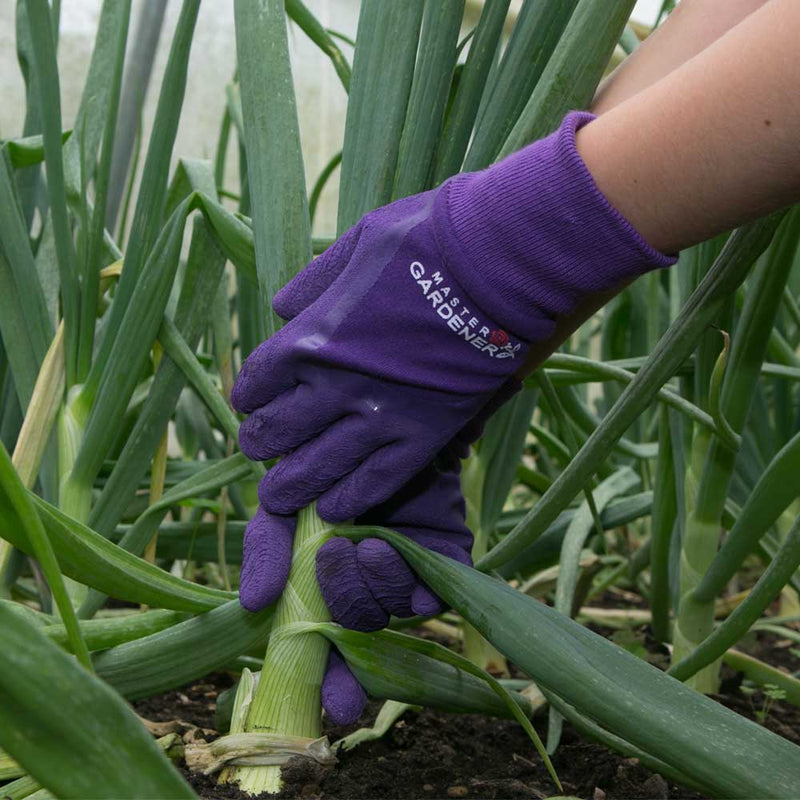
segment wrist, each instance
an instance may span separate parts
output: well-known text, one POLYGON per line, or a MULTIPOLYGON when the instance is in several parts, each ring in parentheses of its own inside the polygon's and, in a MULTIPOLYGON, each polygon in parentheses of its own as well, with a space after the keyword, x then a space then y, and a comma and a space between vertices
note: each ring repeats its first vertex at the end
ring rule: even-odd
POLYGON ((434 208, 437 236, 443 251, 468 293, 519 337, 531 342, 549 338, 558 320, 571 313, 585 296, 618 288, 645 271, 671 265, 675 259, 654 250, 600 190, 576 147, 576 132, 595 118, 590 113, 574 112, 568 115, 558 130, 486 170, 457 176, 442 187, 434 208))

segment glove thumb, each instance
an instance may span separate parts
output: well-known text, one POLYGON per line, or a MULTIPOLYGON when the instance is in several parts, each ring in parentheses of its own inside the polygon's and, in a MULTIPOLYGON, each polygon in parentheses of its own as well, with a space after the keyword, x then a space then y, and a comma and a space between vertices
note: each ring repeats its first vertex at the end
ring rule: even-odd
POLYGON ((286 583, 291 565, 293 542, 296 524, 296 516, 283 516, 272 514, 260 507, 245 529, 239 596, 241 605, 246 609, 253 612, 259 611, 273 603, 282 593, 286 583))
POLYGON ((328 664, 321 688, 321 701, 326 714, 334 725, 347 725, 355 723, 359 718, 366 704, 366 693, 340 654, 332 647, 329 654, 328 664))
POLYGON ((288 282, 273 298, 273 309, 280 317, 287 321, 291 320, 319 298, 341 274, 348 264, 358 242, 361 231, 360 221, 288 282))

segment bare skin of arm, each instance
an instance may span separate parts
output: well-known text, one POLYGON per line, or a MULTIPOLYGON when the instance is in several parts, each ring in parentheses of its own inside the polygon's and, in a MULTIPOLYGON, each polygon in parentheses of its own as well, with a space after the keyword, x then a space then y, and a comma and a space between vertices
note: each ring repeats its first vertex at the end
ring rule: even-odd
POLYGON ((800 71, 800 4, 795 0, 771 0, 700 53, 645 90, 619 104, 582 129, 577 136, 578 150, 602 192, 653 247, 671 254, 800 199, 800 115, 796 79, 800 71))
POLYGON ((748 16, 766 4, 769 0, 682 0, 666 20, 599 86, 590 111, 599 116, 655 83, 700 53, 748 16))
MULTIPOLYGON (((577 133, 578 149, 600 189, 653 247, 672 254, 800 199, 800 111, 794 80, 800 68, 800 53, 796 45, 800 24, 800 4, 794 0, 684 0, 666 23, 613 74, 599 90, 591 110, 599 117, 577 133)), ((528 375, 585 321, 615 295, 609 293, 586 300, 571 316, 560 321, 553 337, 533 348, 518 375, 528 375)))

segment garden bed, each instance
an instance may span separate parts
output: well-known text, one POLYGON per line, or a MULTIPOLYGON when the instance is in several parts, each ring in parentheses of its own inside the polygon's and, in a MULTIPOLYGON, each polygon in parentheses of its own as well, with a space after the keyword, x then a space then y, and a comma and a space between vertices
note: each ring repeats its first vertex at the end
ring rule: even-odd
MULTIPOLYGON (((551 797, 555 790, 523 730, 513 722, 472 715, 451 715, 425 710, 406 713, 383 739, 366 743, 347 753, 341 753, 336 767, 323 767, 305 759, 296 759, 284 769, 285 786, 281 798, 317 798, 321 800, 357 800, 361 798, 423 799, 454 798, 490 798, 494 800, 551 797)), ((554 763, 567 794, 590 800, 662 800, 697 800, 705 796, 666 781, 632 759, 627 759, 586 739, 567 724, 554 763)), ((139 714, 159 722, 178 718, 203 728, 213 727, 216 694, 231 685, 232 680, 227 674, 216 674, 189 686, 135 703, 139 714)), ((760 693, 750 697, 740 691, 741 677, 724 667, 720 703, 753 720, 763 701, 760 693)), ((800 745, 800 708, 779 701, 771 708, 764 724, 772 731, 800 745)), ((763 660, 789 671, 800 667, 800 660, 766 636, 745 648, 763 660)), ((181 765, 183 773, 202 798, 246 798, 235 786, 218 786, 215 778, 189 772, 181 765)), ((362 726, 370 726, 381 704, 371 701, 358 725, 342 728, 326 725, 325 732, 332 742, 362 726)), ((546 719, 538 718, 536 726, 543 738, 546 733, 546 719)), ((648 651, 656 647, 647 639, 648 651)))

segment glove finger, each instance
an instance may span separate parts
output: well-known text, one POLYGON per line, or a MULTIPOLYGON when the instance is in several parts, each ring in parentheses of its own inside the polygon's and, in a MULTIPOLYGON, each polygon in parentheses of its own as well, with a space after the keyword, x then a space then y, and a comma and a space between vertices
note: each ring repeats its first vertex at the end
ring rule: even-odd
POLYGON ((282 517, 268 513, 260 507, 247 526, 244 538, 243 558, 240 581, 240 604, 249 611, 258 611, 270 605, 280 596, 286 583, 291 565, 292 548, 296 522, 295 517, 282 517))
POLYGON ((316 573, 321 592, 334 620, 343 626, 351 629, 363 631, 374 631, 385 627, 390 617, 374 598, 362 576, 358 566, 357 546, 351 541, 337 536, 325 543, 319 550, 316 557, 316 573))
POLYGON ((231 393, 231 404, 236 411, 248 414, 269 403, 275 398, 296 386, 296 369, 293 363, 282 354, 282 331, 278 331, 275 335, 260 344, 243 363, 231 393))
POLYGON ((359 718, 366 704, 366 694, 345 661, 335 649, 331 648, 326 671, 321 688, 321 699, 322 705, 328 717, 334 725, 347 725, 355 723, 359 718))
MULTIPOLYGON (((463 526, 463 530, 448 532, 447 538, 443 538, 441 534, 427 532, 411 531, 406 533, 411 539, 426 548, 455 560, 468 566, 473 564, 470 552, 473 537, 469 529, 463 526)), ((419 581, 412 593, 411 604, 415 614, 430 616, 441 613, 446 606, 433 590, 421 581, 419 581)))
POLYGON ((309 384, 301 383, 253 411, 241 424, 239 432, 239 442, 241 450, 249 459, 261 461, 288 454, 327 429, 346 413, 335 396, 315 391, 309 384))
POLYGON ((269 511, 282 514, 293 513, 308 505, 342 478, 364 462, 376 448, 382 447, 391 441, 389 430, 375 431, 364 418, 358 415, 351 415, 336 422, 316 438, 308 442, 283 459, 264 476, 259 487, 259 499, 269 511))
MULTIPOLYGON (((426 548, 471 567, 473 563, 469 550, 472 544, 472 533, 465 527, 468 544, 466 548, 459 543, 464 541, 464 532, 459 532, 445 539, 434 533, 412 531, 406 534, 414 541, 426 548)), ((415 614, 430 616, 441 613, 445 607, 443 601, 423 581, 419 581, 412 593, 411 604, 415 614)))
POLYGON ((471 532, 464 525, 464 530, 450 531, 443 535, 439 533, 426 531, 409 531, 406 535, 421 546, 452 559, 467 566, 472 567, 473 563, 470 552, 473 539, 471 532))
POLYGON ((413 590, 411 598, 411 606, 414 614, 422 616, 434 616, 444 612, 444 605, 437 595, 424 584, 419 582, 413 590))
POLYGON ((412 616, 411 595, 418 581, 412 571, 400 555, 385 541, 375 538, 369 538, 358 543, 357 548, 358 567, 365 582, 374 598, 388 614, 400 617, 412 616))
POLYGON ((291 280, 274 296, 272 305, 275 312, 286 321, 291 320, 320 297, 340 275, 347 265, 357 245, 361 232, 360 222, 344 234, 291 280))
POLYGON ((374 451, 355 469, 346 475, 318 498, 317 511, 324 520, 331 522, 341 522, 361 515, 368 509, 385 501, 426 465, 426 456, 415 441, 392 442, 374 451))
MULTIPOLYGON (((412 528, 392 525, 396 530, 422 546, 472 567, 472 560, 469 554, 472 546, 473 535, 466 525, 459 525, 447 530, 433 531, 429 529, 412 528)), ((423 581, 416 579, 409 596, 411 615, 434 616, 441 613, 445 608, 445 604, 423 581)), ((403 615, 395 613, 396 617, 403 615)))

